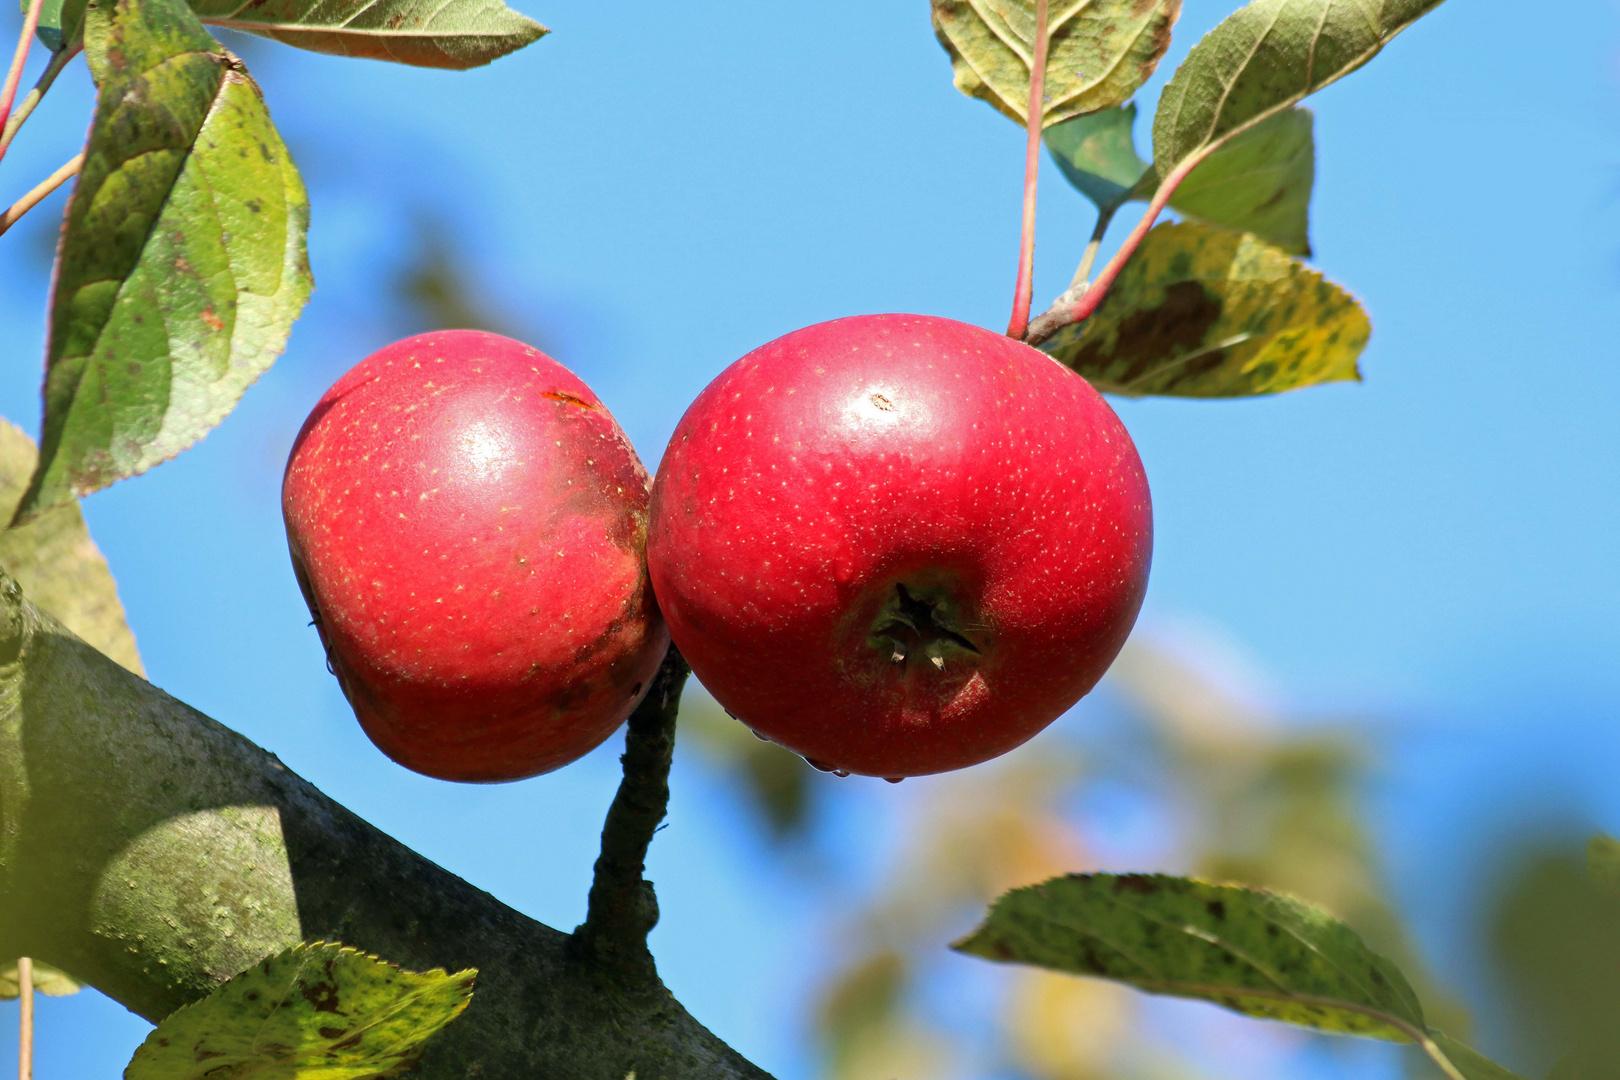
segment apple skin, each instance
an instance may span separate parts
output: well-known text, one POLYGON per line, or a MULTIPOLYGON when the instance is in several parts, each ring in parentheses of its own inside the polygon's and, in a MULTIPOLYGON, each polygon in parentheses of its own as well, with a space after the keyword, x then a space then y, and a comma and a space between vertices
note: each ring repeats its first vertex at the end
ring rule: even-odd
POLYGON ((297 436, 283 479, 283 508, 294 569, 340 683, 367 735, 393 760, 419 773, 452 781, 497 782, 533 776, 568 764, 603 742, 631 712, 651 683, 669 641, 649 587, 644 560, 649 477, 618 424, 584 382, 536 349, 492 333, 447 330, 398 341, 358 363, 325 393, 297 436))
POLYGON ((936 317, 876 314, 813 325, 766 344, 729 367, 694 400, 671 439, 654 482, 648 552, 653 587, 673 639, 699 679, 732 715, 823 769, 895 778, 953 770, 988 760, 1027 741, 1089 692, 1117 655, 1134 622, 1146 589, 1152 542, 1150 492, 1133 442, 1109 406, 1084 379, 1027 345, 978 327, 936 317))

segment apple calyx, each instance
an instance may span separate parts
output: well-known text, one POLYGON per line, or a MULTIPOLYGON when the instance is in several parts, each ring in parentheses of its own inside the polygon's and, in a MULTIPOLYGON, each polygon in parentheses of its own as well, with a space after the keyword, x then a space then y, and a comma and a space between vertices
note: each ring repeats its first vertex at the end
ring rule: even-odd
POLYGON ((935 671, 946 671, 947 660, 981 656, 981 650, 961 632, 965 628, 958 603, 951 589, 942 585, 897 582, 873 623, 868 642, 904 674, 910 661, 926 659, 935 671))

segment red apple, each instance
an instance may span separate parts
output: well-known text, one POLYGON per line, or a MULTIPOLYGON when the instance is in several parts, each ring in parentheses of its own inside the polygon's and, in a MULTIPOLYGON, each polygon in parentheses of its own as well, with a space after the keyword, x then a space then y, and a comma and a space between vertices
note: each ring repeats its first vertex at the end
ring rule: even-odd
POLYGON ((582 381, 538 350, 492 333, 449 331, 411 337, 378 351, 351 369, 320 400, 298 435, 284 476, 283 507, 294 569, 342 688, 371 740, 397 763, 430 776, 461 781, 505 781, 531 776, 568 764, 604 741, 630 713, 649 685, 669 640, 649 590, 644 558, 649 483, 646 471, 616 421, 582 381))
POLYGON ((1112 410, 1084 379, 1033 348, 983 329, 938 317, 883 315, 842 319, 801 329, 761 347, 728 368, 692 403, 672 437, 654 484, 648 550, 651 581, 672 636, 696 675, 729 713, 822 768, 895 778, 962 768, 1002 754, 1038 733, 1091 689, 1118 653, 1140 608, 1151 558, 1149 489, 1134 444, 1112 410))

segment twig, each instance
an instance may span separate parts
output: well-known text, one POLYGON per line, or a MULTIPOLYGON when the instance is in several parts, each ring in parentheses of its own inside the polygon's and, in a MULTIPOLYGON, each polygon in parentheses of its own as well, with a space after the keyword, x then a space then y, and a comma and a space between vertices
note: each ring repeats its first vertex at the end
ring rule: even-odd
POLYGON ((1087 319, 1099 306, 1126 263, 1152 227, 1179 185, 1194 168, 1203 161, 1212 147, 1184 159, 1160 184, 1143 216, 1093 282, 1073 285, 1044 313, 1031 323, 1023 339, 1028 343, 1036 346, 1064 327, 1087 319))
POLYGON ((0 158, 3 158, 17 132, 37 106, 63 69, 81 50, 82 46, 65 47, 52 54, 47 66, 30 92, 4 122, 3 132, 0 132, 0 158))
POLYGON ((81 151, 20 199, 0 216, 0 234, 4 234, 19 219, 58 187, 80 171, 84 162, 84 155, 81 151))
POLYGON ((22 75, 28 53, 33 41, 41 12, 43 0, 31 0, 23 25, 16 50, 4 84, 0 88, 0 124, 8 119, 22 75))
POLYGON ((33 985, 33 967, 31 958, 21 956, 17 963, 19 987, 20 1020, 19 1041, 19 1080, 32 1080, 34 990, 33 985))
POLYGON ((622 781, 604 823, 600 855, 596 861, 586 920, 573 933, 577 954, 593 965, 638 983, 656 979, 656 970, 645 939, 658 920, 658 906, 652 884, 644 880, 645 860, 651 839, 665 816, 669 794, 668 783, 680 697, 690 669, 672 644, 648 692, 629 719, 622 781))
POLYGON ((1028 331, 1032 297, 1038 171, 1044 121, 1044 88, 1048 51, 1048 0, 1036 0, 1036 35, 1030 73, 1030 87, 1025 123, 1027 133, 1019 263, 1013 308, 1006 335, 1021 340, 1028 331))

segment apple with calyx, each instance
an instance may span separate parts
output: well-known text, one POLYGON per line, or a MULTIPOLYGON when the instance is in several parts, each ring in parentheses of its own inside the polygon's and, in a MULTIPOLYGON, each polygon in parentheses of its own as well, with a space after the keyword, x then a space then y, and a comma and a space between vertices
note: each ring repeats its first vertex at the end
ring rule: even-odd
POLYGON ((1025 344, 977 327, 931 316, 881 315, 842 319, 801 329, 761 347, 732 365, 702 392, 677 426, 654 481, 648 549, 651 582, 672 636, 698 678, 732 715, 823 769, 895 778, 959 769, 1000 755, 1035 735, 1087 693, 1110 665, 1131 629, 1146 590, 1152 533, 1148 485, 1132 440, 1105 401, 1083 378, 1025 344))
POLYGON ((351 369, 321 398, 296 439, 284 477, 283 508, 294 570, 340 684, 367 734, 390 758, 418 772, 444 779, 483 782, 519 779, 564 766, 603 742, 634 709, 660 664, 668 639, 648 585, 644 559, 649 479, 618 424, 583 381, 539 351, 497 334, 449 330, 409 338, 378 351, 351 369))

